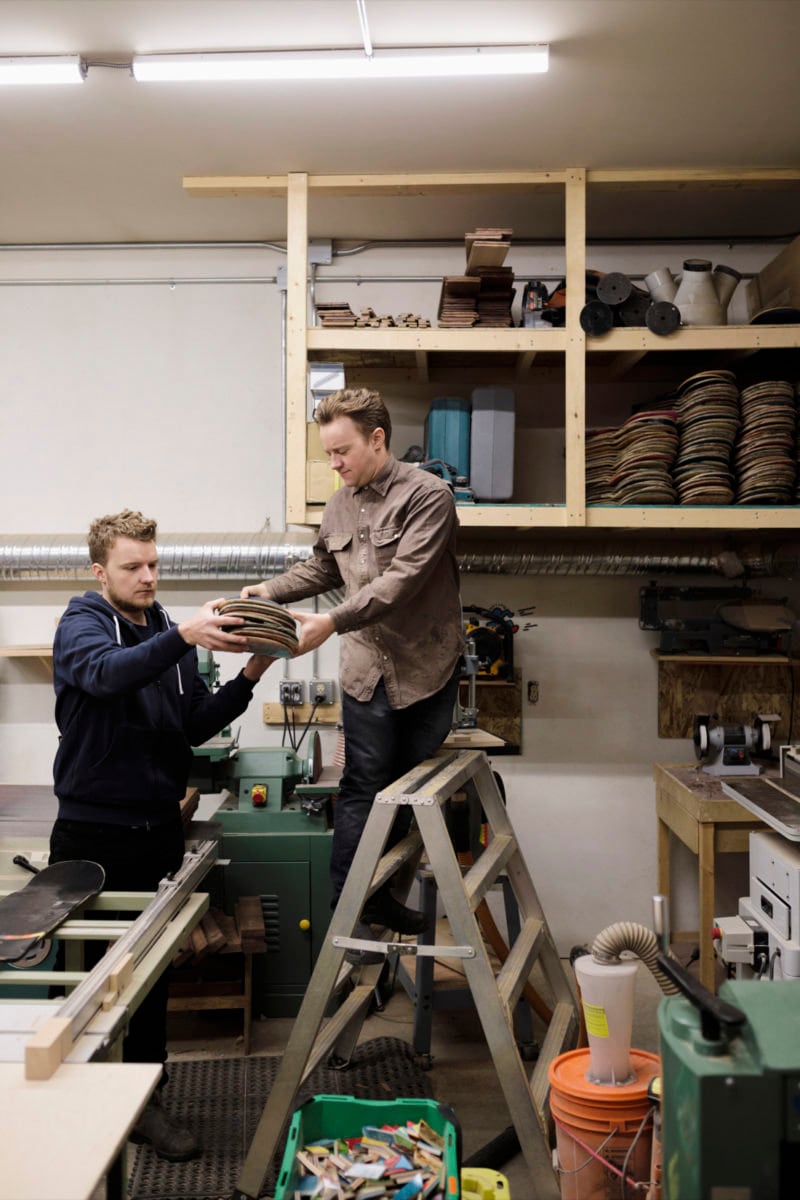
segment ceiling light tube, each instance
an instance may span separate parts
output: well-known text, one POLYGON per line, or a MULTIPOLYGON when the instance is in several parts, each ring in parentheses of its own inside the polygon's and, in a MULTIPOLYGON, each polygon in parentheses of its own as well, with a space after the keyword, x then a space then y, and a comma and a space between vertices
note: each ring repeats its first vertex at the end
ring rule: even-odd
POLYGON ((369 58, 362 50, 322 50, 146 55, 133 57, 132 71, 138 82, 212 81, 367 78, 442 77, 543 73, 548 70, 549 47, 545 44, 475 47, 424 47, 375 50, 369 58))
POLYGON ((0 57, 0 85, 35 85, 73 83, 82 83, 86 76, 86 65, 78 55, 64 56, 0 57))

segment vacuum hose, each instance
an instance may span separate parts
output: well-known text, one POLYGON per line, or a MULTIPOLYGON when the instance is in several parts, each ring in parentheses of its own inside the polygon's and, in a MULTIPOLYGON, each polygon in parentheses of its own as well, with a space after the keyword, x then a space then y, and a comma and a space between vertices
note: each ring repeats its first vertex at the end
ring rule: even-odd
POLYGON ((597 962, 603 964, 612 964, 620 961, 619 956, 622 951, 629 951, 634 954, 644 963, 654 976, 664 994, 670 995, 677 994, 679 989, 657 966, 657 957, 660 947, 656 934, 645 926, 631 922, 618 922, 607 927, 595 937, 591 950, 592 957, 597 962))

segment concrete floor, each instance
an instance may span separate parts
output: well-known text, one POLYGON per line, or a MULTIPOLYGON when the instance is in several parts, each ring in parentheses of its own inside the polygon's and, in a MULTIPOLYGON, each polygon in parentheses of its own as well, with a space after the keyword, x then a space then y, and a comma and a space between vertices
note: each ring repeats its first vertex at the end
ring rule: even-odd
MULTIPOLYGON (((465 1160, 512 1123, 476 1011, 472 1010, 449 1010, 434 1012, 431 1080, 436 1098, 453 1106, 461 1124, 465 1160)), ((241 1014, 226 1012, 196 1014, 171 1014, 170 1019, 170 1054, 171 1058, 242 1055, 241 1014)), ((656 1011, 661 992, 650 974, 640 963, 636 983, 636 997, 632 1045, 638 1048, 655 1052, 658 1048, 656 1011)), ((360 1040, 392 1035, 412 1043, 413 1006, 399 984, 381 1012, 372 1013, 364 1023, 360 1040)), ((293 1024, 292 1018, 254 1021, 252 1054, 281 1054, 293 1024)), ((532 1195, 529 1171, 521 1153, 498 1168, 506 1176, 512 1200, 539 1200, 532 1195)), ((568 963, 564 964, 569 979, 574 978, 568 963)))

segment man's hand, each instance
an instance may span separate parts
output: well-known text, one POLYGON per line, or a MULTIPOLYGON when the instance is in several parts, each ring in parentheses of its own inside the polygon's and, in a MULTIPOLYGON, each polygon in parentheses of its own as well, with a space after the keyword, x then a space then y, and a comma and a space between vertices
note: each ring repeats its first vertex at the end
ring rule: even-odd
POLYGON ((248 660, 243 669, 243 673, 252 683, 257 683, 266 671, 277 659, 264 655, 253 655, 248 660))
POLYGON ((240 594, 240 599, 246 599, 250 597, 259 597, 266 598, 267 594, 266 583, 262 582, 254 585, 248 585, 242 588, 240 594))
POLYGON ((238 625, 244 623, 242 618, 224 615, 217 611, 219 606, 225 602, 225 596, 209 601, 189 618, 178 625, 178 631, 185 642, 191 646, 200 646, 209 650, 243 653, 247 647, 247 641, 244 637, 223 631, 222 626, 238 625))
POLYGON ((289 615, 299 622, 301 626, 297 657, 321 646, 335 631, 333 621, 329 614, 315 614, 289 610, 289 615))

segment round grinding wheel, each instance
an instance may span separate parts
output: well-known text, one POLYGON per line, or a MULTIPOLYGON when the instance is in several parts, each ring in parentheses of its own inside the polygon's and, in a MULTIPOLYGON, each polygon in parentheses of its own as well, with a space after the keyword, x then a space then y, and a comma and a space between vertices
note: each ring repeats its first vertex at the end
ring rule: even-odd
POLYGON ((600 300, 593 300, 585 304, 580 314, 580 324, 585 333, 595 336, 607 333, 613 327, 613 313, 611 307, 600 300))
POLYGON ((667 335, 678 329, 681 323, 680 311, 673 303, 666 301, 654 301, 648 307, 645 314, 646 325, 651 332, 658 335, 667 335))
POLYGON ((606 274, 598 281, 596 289, 598 299, 608 304, 615 305, 622 303, 629 298, 633 289, 633 284, 627 276, 619 272, 611 272, 606 274))

